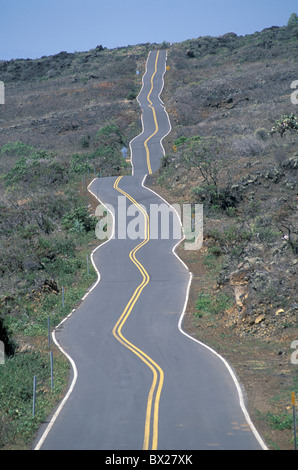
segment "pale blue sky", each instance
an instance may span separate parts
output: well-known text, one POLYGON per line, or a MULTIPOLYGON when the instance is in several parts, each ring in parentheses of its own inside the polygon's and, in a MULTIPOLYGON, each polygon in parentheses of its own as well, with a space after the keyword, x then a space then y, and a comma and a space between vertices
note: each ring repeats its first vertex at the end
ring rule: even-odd
POLYGON ((112 48, 148 42, 177 42, 206 35, 215 36, 231 32, 241 35, 250 34, 268 27, 286 25, 290 14, 294 12, 298 14, 298 0, 149 0, 0 0, 0 60, 8 60, 12 58, 36 58, 57 53, 64 50, 69 52, 86 51, 101 44, 105 47, 112 48))

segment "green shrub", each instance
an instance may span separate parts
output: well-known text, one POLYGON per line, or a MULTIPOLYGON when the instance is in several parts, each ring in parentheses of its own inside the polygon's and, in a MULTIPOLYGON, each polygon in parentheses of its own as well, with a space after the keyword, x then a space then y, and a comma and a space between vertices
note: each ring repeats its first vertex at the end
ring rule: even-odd
POLYGON ((0 148, 0 155, 5 155, 9 156, 14 157, 28 156, 34 149, 30 146, 27 145, 20 141, 16 141, 14 142, 9 142, 4 145, 0 148))
POLYGON ((293 28, 298 26, 298 17, 296 13, 292 13, 289 18, 287 25, 288 28, 293 28))
POLYGON ((222 292, 221 292, 213 296, 208 293, 199 294, 198 299, 196 303, 196 311, 195 315, 198 317, 202 317, 205 313, 206 314, 216 315, 231 307, 233 303, 233 300, 231 296, 222 292))
POLYGON ((39 237, 37 242, 35 246, 35 252, 38 257, 43 261, 48 259, 49 260, 53 260, 57 255, 57 251, 55 248, 53 241, 49 238, 43 237, 39 237))
POLYGON ((223 252, 222 251, 221 247, 219 246, 214 246, 216 245, 209 247, 208 251, 210 254, 216 256, 214 257, 218 257, 221 256, 223 252))
POLYGON ((198 317, 202 317, 205 313, 209 313, 211 308, 212 303, 212 299, 210 295, 211 294, 199 294, 198 299, 196 303, 196 316, 198 317))
POLYGON ((37 225, 29 225, 22 228, 19 230, 21 237, 25 239, 32 239, 37 234, 39 230, 37 225))
POLYGON ((97 223, 97 219, 89 214, 86 207, 82 206, 77 208, 73 209, 71 213, 63 217, 62 221, 62 225, 64 229, 77 233, 82 232, 87 232, 95 229, 97 223))
POLYGON ((258 128, 254 133, 255 137, 259 139, 265 141, 263 140, 267 140, 268 136, 268 131, 264 128, 258 128))
POLYGON ((279 415, 271 413, 267 413, 266 418, 268 422, 272 427, 272 428, 280 430, 291 429, 293 425, 293 417, 291 414, 284 412, 279 415))
POLYGON ((89 134, 85 136, 81 139, 81 144, 83 148, 88 148, 90 145, 90 139, 91 139, 89 134))
POLYGON ((21 157, 14 166, 5 176, 5 181, 7 186, 20 182, 29 183, 52 184, 66 182, 68 179, 68 175, 67 168, 63 166, 58 160, 53 160, 53 155, 47 153, 47 152, 38 150, 25 157, 21 157))
POLYGON ((192 192, 199 202, 204 203, 210 209, 214 211, 228 211, 228 214, 232 216, 234 211, 230 211, 240 202, 240 197, 237 191, 233 190, 228 186, 224 188, 220 188, 216 185, 212 184, 207 184, 193 188, 191 192, 192 192))
POLYGON ((71 159, 70 164, 70 170, 72 173, 79 174, 85 174, 89 172, 89 171, 93 171, 93 166, 90 162, 89 159, 90 158, 83 155, 78 154, 74 154, 71 159))
POLYGON ((118 127, 114 124, 108 124, 104 126, 97 132, 96 139, 101 140, 105 143, 111 143, 114 141, 115 144, 124 144, 124 139, 118 127))
POLYGON ((280 231, 275 229, 270 225, 270 221, 265 217, 257 216, 254 222, 251 226, 252 232, 252 234, 256 236, 257 239, 264 242, 271 243, 277 240, 282 235, 280 231))
POLYGON ((294 132, 292 131, 298 131, 298 118, 292 113, 293 114, 281 116, 283 117, 282 118, 276 121, 270 132, 271 136, 272 135, 279 132, 280 136, 282 138, 286 131, 294 132))
POLYGON ((124 167, 125 161, 121 155, 120 148, 116 148, 110 145, 102 145, 95 150, 91 156, 91 158, 95 159, 97 167, 100 168, 101 173, 103 176, 114 175, 118 174, 120 170, 124 167))
POLYGON ((134 90, 130 91, 127 95, 127 99, 131 101, 132 100, 136 99, 136 98, 138 95, 138 91, 134 90))
MULTIPOLYGON (((21 434, 24 441, 31 438, 32 434, 37 428, 37 422, 32 415, 33 385, 33 380, 34 374, 37 378, 36 400, 38 404, 43 398, 45 388, 49 385, 50 369, 49 359, 38 352, 28 352, 24 354, 17 354, 10 358, 6 359, 5 364, 0 366, 0 398, 1 404, 0 421, 6 420, 6 426, 0 429, 0 445, 1 447, 21 434)), ((39 405, 36 412, 40 415, 39 405)))

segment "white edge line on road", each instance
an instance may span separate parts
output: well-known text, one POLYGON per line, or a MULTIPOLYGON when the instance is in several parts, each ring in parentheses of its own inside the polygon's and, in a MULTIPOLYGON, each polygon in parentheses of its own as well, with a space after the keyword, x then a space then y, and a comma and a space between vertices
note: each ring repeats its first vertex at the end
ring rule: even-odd
MULTIPOLYGON (((189 298, 190 289, 193 276, 189 269, 182 259, 177 255, 176 250, 183 241, 185 239, 185 235, 183 233, 183 237, 172 249, 173 253, 183 265, 189 273, 189 278, 183 310, 179 319, 178 326, 179 331, 184 335, 190 339, 196 342, 207 349, 218 357, 224 364, 228 370, 233 380, 237 390, 239 399, 240 406, 242 410, 246 420, 256 438, 263 450, 268 450, 268 449, 263 440, 256 429, 252 421, 246 408, 242 391, 241 387, 233 370, 227 361, 218 353, 210 347, 190 335, 183 330, 182 326, 189 298)), ((153 190, 145 185, 145 181, 148 175, 145 176, 142 182, 142 186, 150 191, 156 195, 166 203, 170 207, 176 212, 182 230, 183 232, 183 227, 181 219, 176 209, 170 204, 161 196, 153 190)), ((160 144, 163 150, 163 154, 165 155, 165 151, 161 141, 170 133, 172 128, 168 113, 163 105, 162 105, 167 115, 169 123, 170 129, 168 133, 160 139, 160 144)), ((162 78, 164 84, 164 78, 165 70, 162 77, 162 78)), ((164 88, 162 86, 159 96, 164 88)))
MULTIPOLYGON (((55 328, 52 333, 53 340, 59 349, 66 357, 69 361, 73 370, 73 378, 68 391, 50 420, 45 430, 34 449, 35 450, 39 450, 45 440, 62 409, 73 390, 78 377, 78 371, 75 362, 59 344, 55 335, 55 331, 77 310, 73 309, 71 313, 64 318, 55 328)), ((100 273, 95 264, 94 259, 94 253, 101 247, 112 239, 114 238, 115 230, 115 221, 114 214, 110 212, 113 218, 113 230, 110 238, 96 247, 91 254, 91 262, 97 274, 97 280, 81 299, 83 301, 92 291, 100 281, 100 273)), ((144 133, 143 111, 141 116, 142 128, 142 132, 136 136, 129 142, 130 152, 130 158, 132 169, 132 175, 134 175, 134 167, 132 159, 132 150, 131 145, 133 141, 144 133)), ((144 87, 144 78, 147 71, 148 63, 151 52, 150 50, 146 63, 145 72, 142 77, 142 86, 137 98, 140 107, 142 110, 141 104, 138 99, 144 87)), ((89 189, 96 177, 88 184, 88 191, 106 208, 105 204, 89 189)))
MULTIPOLYGON (((52 337, 54 342, 62 353, 64 354, 69 361, 72 367, 73 371, 73 378, 68 390, 55 412, 51 418, 45 430, 34 449, 35 450, 40 450, 41 447, 49 433, 57 418, 66 402, 70 396, 73 390, 77 380, 78 376, 78 371, 75 362, 72 358, 61 346, 58 342, 56 337, 55 332, 77 309, 73 309, 71 313, 66 316, 55 328, 52 333, 52 337)), ((113 220, 113 228, 112 233, 109 239, 102 243, 97 246, 91 253, 91 261, 94 268, 97 274, 97 280, 93 285, 80 300, 84 300, 92 291, 97 285, 100 281, 101 278, 100 273, 95 264, 93 257, 96 251, 109 241, 114 238, 115 228, 115 218, 113 213, 109 211, 111 213, 113 220)), ((93 182, 93 181, 98 178, 94 178, 88 186, 88 191, 108 210, 104 203, 99 199, 97 195, 92 192, 89 188, 93 182)))
MULTIPOLYGON (((143 91, 145 78, 146 75, 148 70, 148 64, 150 56, 152 52, 151 50, 148 55, 145 68, 145 72, 142 77, 142 86, 140 91, 136 99, 137 99, 138 102, 141 110, 142 111, 141 115, 142 131, 129 142, 130 152, 130 160, 132 168, 132 175, 134 175, 133 153, 132 148, 132 143, 143 134, 145 130, 143 118, 143 110, 140 100, 139 102, 139 97, 143 91)), ((164 87, 164 77, 166 70, 166 60, 164 70, 162 76, 162 85, 159 94, 158 93, 158 98, 162 107, 163 107, 168 119, 169 125, 169 130, 160 140, 160 144, 163 150, 164 155, 165 153, 164 148, 162 144, 162 140, 171 132, 171 125, 168 114, 165 109, 164 103, 163 102, 160 97, 164 87)), ((167 57, 167 51, 166 53, 166 59, 167 57)))
POLYGON ((130 160, 132 168, 132 175, 134 175, 134 171, 133 156, 132 147, 131 145, 133 141, 139 137, 144 133, 144 129, 143 114, 143 110, 141 104, 139 100, 139 97, 143 90, 144 86, 144 79, 147 72, 149 58, 151 54, 151 51, 150 51, 146 61, 145 72, 142 77, 142 86, 140 91, 136 98, 139 104, 141 111, 142 111, 141 115, 142 131, 129 142, 130 152, 130 160))
MULTIPOLYGON (((225 359, 214 350, 205 344, 194 338, 188 334, 183 330, 182 325, 188 302, 190 289, 193 276, 189 269, 182 259, 177 255, 176 250, 179 245, 186 238, 183 234, 183 238, 172 248, 172 252, 183 265, 189 274, 189 278, 183 310, 179 319, 178 326, 179 331, 185 336, 201 345, 209 350, 223 361, 233 379, 237 389, 241 408, 247 421, 260 445, 265 451, 267 448, 252 422, 246 409, 241 388, 235 375, 232 369, 225 359)), ((53 340, 59 349, 66 357, 70 362, 73 369, 73 378, 70 386, 65 396, 61 402, 46 428, 42 436, 33 450, 39 450, 46 438, 66 402, 73 390, 78 377, 78 373, 76 365, 73 359, 65 351, 60 345, 56 339, 55 332, 73 313, 77 309, 73 309, 71 313, 68 315, 57 325, 52 333, 53 340)), ((90 294, 100 281, 100 273, 94 262, 93 256, 96 251, 105 244, 114 238, 115 224, 114 214, 110 212, 113 218, 113 231, 110 238, 96 247, 91 254, 91 260, 98 277, 94 284, 81 300, 84 300, 90 294)), ((161 196, 153 190, 145 185, 145 181, 148 175, 145 175, 142 182, 142 186, 153 193, 161 199, 176 212, 180 225, 183 231, 181 219, 176 209, 161 196)), ((161 141, 171 132, 171 123, 167 112, 160 98, 163 86, 158 96, 167 115, 170 127, 169 132, 160 139, 160 144, 163 150, 165 156, 165 151, 161 141)), ((88 186, 88 190, 102 205, 106 207, 100 199, 89 188, 96 178, 94 178, 88 186)), ((143 113, 141 117, 143 130, 140 134, 130 141, 129 145, 131 151, 131 142, 144 133, 143 113)), ((134 168, 132 160, 132 150, 131 154, 132 176, 134 173, 134 168)), ((142 80, 142 87, 139 96, 144 86, 144 73, 142 80)), ((146 74, 147 68, 150 52, 146 64, 146 74)), ((164 71, 162 78, 164 85, 164 71)), ((138 103, 140 103, 137 96, 138 103)))
MULTIPOLYGON (((252 431, 263 450, 268 450, 268 449, 263 440, 259 434, 251 420, 245 405, 244 399, 241 387, 233 370, 227 361, 218 353, 213 349, 190 335, 183 330, 182 326, 189 298, 190 289, 193 276, 189 269, 185 263, 178 255, 176 252, 176 250, 180 244, 185 240, 185 234, 172 249, 173 253, 183 265, 189 273, 189 279, 187 288, 185 301, 183 309, 179 319, 178 326, 179 331, 188 338, 206 348, 211 352, 217 356, 224 364, 228 370, 233 380, 237 390, 239 399, 240 406, 242 410, 246 420, 252 431)), ((170 207, 176 212, 180 225, 183 231, 181 219, 176 209, 170 204, 161 196, 153 190, 145 185, 145 180, 148 176, 146 174, 142 182, 142 186, 153 193, 161 199, 170 207)))

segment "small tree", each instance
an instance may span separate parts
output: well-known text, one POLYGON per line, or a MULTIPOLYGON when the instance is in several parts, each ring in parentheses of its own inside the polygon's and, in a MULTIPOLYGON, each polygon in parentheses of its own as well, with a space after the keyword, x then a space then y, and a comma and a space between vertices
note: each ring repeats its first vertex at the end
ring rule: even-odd
POLYGON ((279 133, 282 138, 284 134, 287 130, 291 131, 289 132, 298 131, 298 119, 293 113, 289 115, 284 115, 282 118, 275 122, 275 123, 270 132, 271 136, 275 133, 279 133))
POLYGON ((188 168, 195 167, 198 169, 204 181, 210 186, 218 187, 218 174, 220 170, 220 159, 216 140, 211 138, 205 138, 200 136, 196 136, 187 140, 186 143, 187 144, 184 148, 183 158, 184 162, 188 168))
POLYGON ((194 194, 198 197, 200 201, 204 201, 208 206, 225 210, 236 205, 238 201, 238 195, 234 193, 231 188, 231 178, 229 174, 229 169, 228 160, 221 150, 221 142, 213 137, 194 136, 190 138, 182 137, 174 142, 178 157, 182 165, 190 171, 197 170, 202 180, 202 185, 194 189, 194 194))
POLYGON ((298 26, 298 17, 296 13, 292 13, 288 21, 287 26, 288 27, 290 28, 298 26))

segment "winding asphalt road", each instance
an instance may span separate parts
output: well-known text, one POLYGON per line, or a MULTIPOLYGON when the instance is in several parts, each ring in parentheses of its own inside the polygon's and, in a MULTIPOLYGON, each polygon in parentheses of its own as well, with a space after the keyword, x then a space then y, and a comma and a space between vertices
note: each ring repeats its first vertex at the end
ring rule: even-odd
MULTIPOLYGON (((113 207, 113 232, 109 241, 100 245, 92 255, 99 278, 78 308, 56 328, 53 338, 71 361, 73 373, 67 395, 54 414, 41 428, 35 443, 35 449, 75 450, 84 449, 124 450, 159 449, 169 450, 224 449, 266 449, 265 445, 252 424, 246 411, 240 387, 229 365, 213 350, 187 336, 182 330, 181 325, 192 274, 175 254, 174 249, 179 240, 170 232, 168 239, 153 237, 151 208, 166 202, 146 187, 146 176, 158 169, 163 152, 161 141, 170 130, 169 118, 159 97, 163 87, 163 78, 166 68, 166 51, 154 51, 149 54, 141 91, 138 100, 142 109, 143 132, 131 142, 133 176, 94 179, 88 189, 105 205, 113 207), (127 207, 126 222, 123 222, 123 206, 127 207)), ((177 227, 178 218, 174 210, 169 222, 177 227)))

